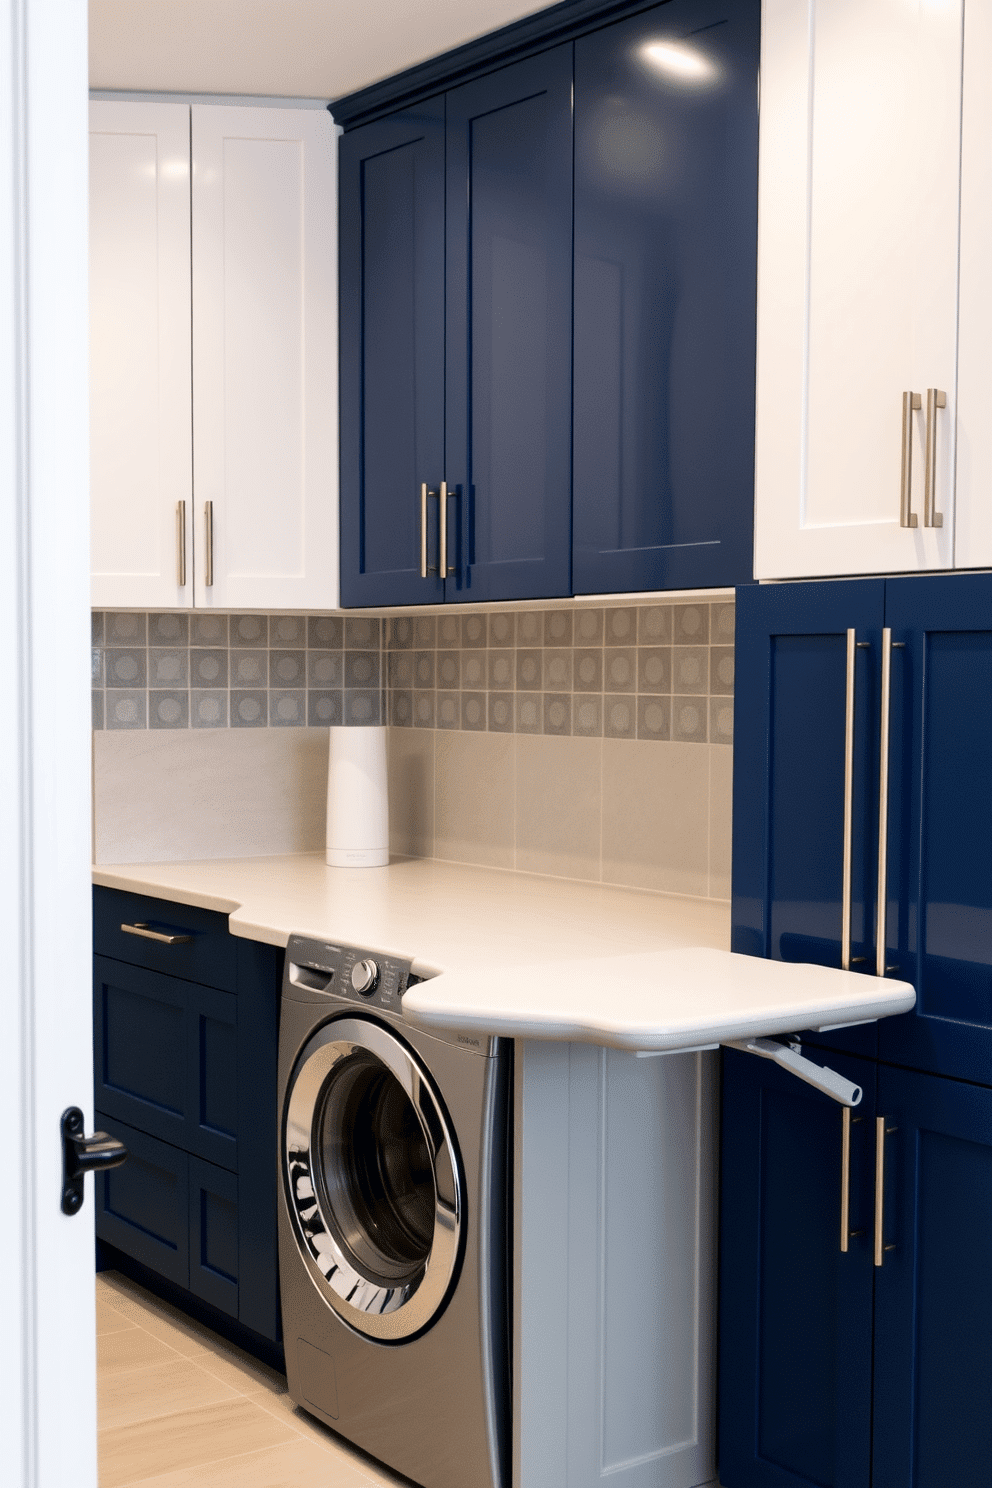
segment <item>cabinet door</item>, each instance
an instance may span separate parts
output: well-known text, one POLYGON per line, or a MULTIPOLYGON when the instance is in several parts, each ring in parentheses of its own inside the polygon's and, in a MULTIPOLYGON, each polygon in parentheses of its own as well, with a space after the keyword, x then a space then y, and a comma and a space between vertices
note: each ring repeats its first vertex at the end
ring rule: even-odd
POLYGON ((238 1180, 237 1175, 190 1156, 189 1161, 189 1288, 192 1293, 232 1316, 238 1317, 239 1273, 239 1227, 238 1180))
POLYGON ((237 998, 233 995, 96 956, 94 962, 95 1101, 101 1110, 164 1141, 232 1169, 237 1167, 238 1064, 237 1059, 237 998))
POLYGON ((918 1002, 912 1013, 883 1021, 879 1029, 879 1056, 896 1063, 992 1085, 992 631, 992 575, 887 581, 885 617, 901 647, 893 654, 892 741, 890 755, 888 925, 889 962, 917 986, 918 1002))
MULTIPOLYGON (((884 597, 883 581, 863 581, 844 584, 749 587, 737 591, 732 902, 732 944, 735 951, 789 961, 841 966, 844 877, 847 630, 856 631, 851 862, 851 969, 875 973, 874 913, 877 858, 878 664, 884 597)), ((839 1035, 832 1041, 855 1052, 874 1052, 875 1026, 839 1035)))
POLYGON ((225 608, 334 608, 338 601, 338 559, 336 135, 327 111, 193 105, 192 112, 193 417, 197 552, 195 590, 197 606, 225 608), (212 533, 204 511, 211 503, 212 533))
POLYGON ((992 1247, 992 1091, 951 1080, 880 1067, 877 1110, 885 1122, 883 1265, 876 1272, 873 1488, 942 1488, 949 1484, 988 1482, 992 1457, 992 1285, 988 1256, 992 1247))
POLYGON ((870 1483, 873 1255, 872 1251, 874 1063, 833 1055, 830 1066, 863 1086, 862 1103, 851 1113, 848 1251, 841 1251, 843 1108, 766 1060, 724 1050, 721 1170, 719 1477, 725 1488, 864 1488, 870 1483))
POLYGON ((960 281, 955 547, 955 564, 959 567, 992 567, 992 505, 988 498, 988 472, 992 465, 992 422, 987 414, 992 402, 992 368, 987 350, 992 340, 992 283, 987 269, 992 257, 992 95, 987 82, 992 72, 992 13, 988 6, 969 4, 966 11, 962 121, 960 281))
POLYGON ((892 0, 765 0, 762 27, 758 296, 755 575, 760 578, 934 569, 950 566, 953 556, 959 191, 963 0, 908 6, 892 0), (944 525, 928 527, 923 497, 927 388, 946 393, 946 408, 935 410, 936 508, 944 525), (900 525, 904 393, 920 393, 922 406, 909 419, 914 527, 900 525))
POLYGON ((468 602, 560 596, 570 594, 571 500, 572 112, 572 47, 566 45, 503 69, 447 94, 447 316, 445 474, 449 490, 449 561, 457 572, 449 597, 468 602))
POLYGON ((92 557, 92 603, 98 607, 169 608, 192 605, 192 462, 190 298, 189 107, 182 104, 99 102, 90 103, 90 346, 92 557), (180 518, 180 503, 185 507, 185 536, 180 518))
POLYGON ((444 97, 345 134, 340 143, 341 600, 345 606, 438 602, 444 598, 444 584, 438 576, 439 499, 428 499, 426 532, 422 530, 422 483, 436 493, 444 476, 444 97), (421 576, 422 543, 426 546, 428 576, 421 576))
POLYGON ((187 1154, 116 1119, 112 1114, 96 1110, 95 1125, 126 1144, 128 1160, 118 1168, 95 1175, 96 1237, 118 1248, 181 1287, 189 1286, 189 1187, 187 1154))
POLYGON ((758 1, 675 0, 581 38, 575 45, 575 219, 573 587, 577 594, 747 583, 752 575, 757 144, 758 1))

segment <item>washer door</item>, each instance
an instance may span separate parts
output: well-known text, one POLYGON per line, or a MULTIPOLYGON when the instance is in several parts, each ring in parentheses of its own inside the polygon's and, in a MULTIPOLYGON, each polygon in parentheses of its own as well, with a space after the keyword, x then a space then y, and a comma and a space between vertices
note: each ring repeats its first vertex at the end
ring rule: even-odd
POLYGON ((301 1253, 322 1298, 343 1320, 360 1333, 385 1342, 398 1342, 426 1329, 443 1306, 455 1276, 463 1221, 463 1201, 456 1148, 437 1094, 413 1053, 382 1023, 344 1015, 321 1026, 304 1047, 291 1080, 286 1100, 283 1161, 285 1196, 301 1253))

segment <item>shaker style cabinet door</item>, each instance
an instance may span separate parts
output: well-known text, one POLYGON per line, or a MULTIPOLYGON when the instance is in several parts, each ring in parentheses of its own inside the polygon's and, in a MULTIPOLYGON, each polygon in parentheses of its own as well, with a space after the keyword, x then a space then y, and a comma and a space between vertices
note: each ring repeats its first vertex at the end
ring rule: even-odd
POLYGON ((340 141, 341 601, 346 606, 441 602, 446 586, 439 576, 439 491, 444 475, 444 212, 445 105, 443 96, 345 134, 340 141))
POLYGON ((833 1054, 829 1065, 863 1087, 862 1102, 850 1112, 848 1184, 843 1184, 844 1113, 841 1106, 769 1062, 730 1050, 724 1050, 721 1166, 719 1480, 726 1488, 868 1488, 871 1480, 874 1119, 875 1063, 833 1054), (842 1228, 847 1230, 847 1250, 841 1248, 842 1228))
POLYGON ((773 578, 949 568, 954 553, 957 392, 958 256, 963 0, 907 6, 892 0, 765 0, 762 27, 758 288, 755 577, 773 578))
POLYGON ((875 1272, 875 1332, 873 1488, 943 1488, 947 1485, 988 1482, 992 1457, 992 1273, 988 1264, 992 1243, 992 1091, 960 1082, 881 1066, 879 1070, 877 1117, 883 1129, 882 1265, 875 1272))
POLYGON ((879 1057, 891 1062, 992 1086, 992 652, 992 574, 887 580, 886 620, 893 637, 888 817, 887 961, 916 986, 918 1001, 914 1011, 879 1023, 879 1057))
POLYGON ((579 594, 748 583, 752 576, 755 310, 757 215, 757 89, 760 7, 758 0, 674 0, 583 37, 575 44, 575 231, 573 589, 579 594))
POLYGON ((570 43, 493 73, 447 94, 447 267, 445 476, 449 493, 447 562, 456 570, 452 596, 465 602, 565 596, 570 589, 572 228, 572 48, 570 43))
MULTIPOLYGON (((879 651, 883 620, 884 580, 825 585, 748 586, 737 591, 732 922, 733 950, 779 960, 843 966, 846 923, 849 933, 849 969, 874 974, 878 803, 879 651), (850 767, 848 771, 848 678, 852 704, 850 767), (850 882, 849 904, 845 907, 845 882, 850 882), (845 822, 850 821, 849 845, 846 849, 845 822)), ((875 1026, 871 1025, 831 1039, 855 1053, 874 1054, 875 1026)))
POLYGON ((204 607, 335 608, 338 602, 337 401, 336 135, 332 119, 324 110, 192 106, 193 419, 196 544, 195 603, 204 607))
POLYGON ((192 604, 192 479, 190 285, 189 109, 187 105, 95 101, 90 104, 90 202, 92 602, 95 607, 170 608, 192 604))

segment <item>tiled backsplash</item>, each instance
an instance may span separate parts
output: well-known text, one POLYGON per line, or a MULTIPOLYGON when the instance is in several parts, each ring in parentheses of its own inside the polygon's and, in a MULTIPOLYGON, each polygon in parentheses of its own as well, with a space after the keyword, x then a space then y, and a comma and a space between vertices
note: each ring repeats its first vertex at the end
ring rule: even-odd
POLYGON ((395 727, 481 732, 726 744, 733 741, 734 603, 716 602, 601 606, 496 607, 486 610, 375 616, 93 612, 93 721, 96 729, 150 729, 296 727, 387 722, 395 727))

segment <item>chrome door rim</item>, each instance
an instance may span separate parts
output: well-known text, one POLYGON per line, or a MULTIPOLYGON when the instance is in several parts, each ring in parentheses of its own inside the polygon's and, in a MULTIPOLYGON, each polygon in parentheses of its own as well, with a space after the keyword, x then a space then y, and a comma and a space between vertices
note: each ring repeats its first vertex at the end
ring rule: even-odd
POLYGON ((299 1056, 287 1093, 283 1142, 283 1189, 301 1254, 322 1300, 356 1331, 384 1342, 400 1341, 424 1330, 445 1302, 457 1267, 463 1219, 463 1197, 455 1144, 439 1100, 427 1075, 409 1049, 382 1024, 368 1019, 342 1016, 323 1024, 310 1038, 299 1056), (399 1082, 419 1121, 430 1158, 434 1182, 434 1227, 427 1261, 413 1279, 393 1286, 364 1274, 339 1237, 334 1219, 325 1209, 326 1196, 319 1172, 317 1124, 329 1080, 344 1059, 371 1055, 399 1082))

